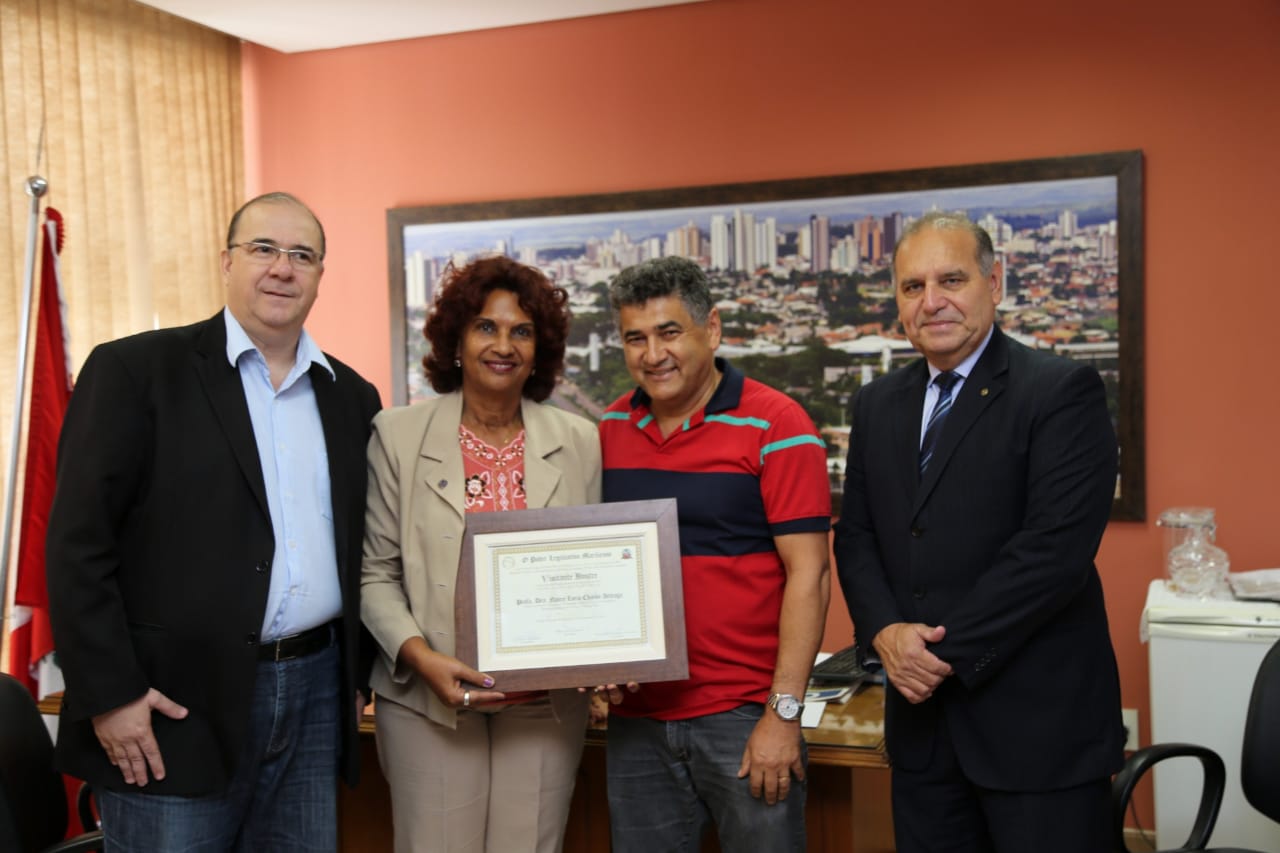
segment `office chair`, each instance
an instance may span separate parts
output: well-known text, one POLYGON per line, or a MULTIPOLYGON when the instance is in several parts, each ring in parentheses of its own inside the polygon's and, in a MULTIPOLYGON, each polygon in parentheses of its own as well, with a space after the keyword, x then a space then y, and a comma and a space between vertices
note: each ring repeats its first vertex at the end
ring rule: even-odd
MULTIPOLYGON (((52 741, 33 697, 21 683, 9 675, 0 673, 0 850, 18 853, 88 853, 102 850, 103 837, 101 831, 88 832, 64 841, 68 826, 67 798, 61 775, 54 769, 52 741)), ((82 824, 87 827, 97 826, 89 802, 88 787, 81 787, 78 806, 82 824)))
MULTIPOLYGON (((1273 820, 1280 822, 1280 640, 1265 655, 1256 675, 1247 713, 1242 750, 1241 785, 1247 801, 1256 809, 1273 820)), ((1128 853, 1124 841, 1124 820, 1132 793, 1141 776, 1155 764, 1172 757, 1193 757, 1199 760, 1204 770, 1204 783, 1197 815, 1189 837, 1183 846, 1160 852, 1203 851, 1210 853, 1270 853, 1232 848, 1211 848, 1207 846, 1219 813, 1225 786, 1225 764, 1215 752, 1200 746, 1182 743, 1155 744, 1134 752, 1113 780, 1112 794, 1115 852, 1128 853)))

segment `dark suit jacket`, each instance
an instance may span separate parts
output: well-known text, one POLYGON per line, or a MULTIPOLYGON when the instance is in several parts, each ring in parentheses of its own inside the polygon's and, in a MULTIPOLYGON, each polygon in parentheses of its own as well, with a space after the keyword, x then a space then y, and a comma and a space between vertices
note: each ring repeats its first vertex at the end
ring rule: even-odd
MULTIPOLYGON (((167 772, 165 780, 148 782, 145 791, 166 794, 209 793, 225 788, 246 735, 259 632, 266 607, 274 543, 260 463, 239 373, 226 359, 226 324, 221 313, 194 325, 139 334, 96 347, 84 365, 69 404, 60 439, 56 493, 48 526, 47 569, 55 647, 66 681, 56 754, 62 770, 104 788, 125 789, 120 772, 110 765, 92 730, 91 717, 136 699, 153 687, 191 711, 184 721, 153 714, 153 725, 167 772)), ((342 674, 343 753, 339 765, 354 784, 359 753, 353 700, 356 688, 367 683, 373 649, 359 619, 359 580, 366 480, 365 451, 372 417, 380 407, 377 390, 351 369, 330 357, 337 379, 317 365, 310 372, 328 454, 338 568, 343 593, 342 674)))
POLYGON ((965 775, 977 784, 1001 790, 1052 790, 1106 777, 1120 766, 1123 745, 1118 676, 1094 557, 1108 519, 1116 482, 1117 448, 1099 375, 1091 367, 1026 348, 996 330, 952 406, 923 481, 917 475, 919 436, 928 369, 924 359, 870 383, 855 397, 842 517, 836 527, 835 551, 839 576, 860 645, 867 649, 880 630, 894 622, 915 622, 946 626, 946 637, 931 650, 955 670, 929 700, 913 706, 890 687, 886 704, 886 743, 894 766, 915 770, 932 760, 935 727, 946 724, 965 775))

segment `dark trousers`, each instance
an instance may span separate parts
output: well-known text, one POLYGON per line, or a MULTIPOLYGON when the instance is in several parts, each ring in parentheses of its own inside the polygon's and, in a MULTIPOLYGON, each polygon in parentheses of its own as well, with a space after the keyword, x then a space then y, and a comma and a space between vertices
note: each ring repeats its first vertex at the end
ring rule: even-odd
POLYGON ((1049 791, 1025 792, 992 790, 975 784, 966 778, 956 756, 944 720, 940 718, 933 762, 921 772, 893 769, 892 792, 895 834, 898 853, 1101 853, 1111 849, 1110 779, 1105 777, 1079 786, 1049 791))

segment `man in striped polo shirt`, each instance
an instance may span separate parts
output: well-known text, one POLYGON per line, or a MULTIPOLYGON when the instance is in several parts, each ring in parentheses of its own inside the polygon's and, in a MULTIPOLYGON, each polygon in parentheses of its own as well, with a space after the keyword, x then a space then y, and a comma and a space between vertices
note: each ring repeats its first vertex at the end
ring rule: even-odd
POLYGON ((647 684, 632 692, 611 691, 615 704, 608 730, 608 791, 614 853, 699 850, 701 834, 714 822, 723 851, 804 851, 805 754, 799 716, 810 669, 822 636, 829 595, 828 546, 830 499, 823 444, 805 411, 787 395, 746 377, 716 355, 722 330, 705 272, 693 261, 670 256, 624 269, 609 289, 629 370, 639 387, 611 404, 601 420, 605 502, 677 497, 689 666, 687 680, 647 684))

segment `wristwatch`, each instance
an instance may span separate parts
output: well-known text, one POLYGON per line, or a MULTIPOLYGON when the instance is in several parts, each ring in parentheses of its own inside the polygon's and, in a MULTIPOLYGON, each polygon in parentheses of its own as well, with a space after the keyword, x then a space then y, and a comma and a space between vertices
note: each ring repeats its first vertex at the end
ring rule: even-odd
POLYGON ((784 721, 798 720, 805 705, 793 695, 784 693, 774 693, 769 698, 767 704, 784 721))

